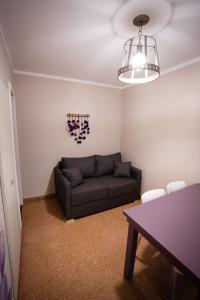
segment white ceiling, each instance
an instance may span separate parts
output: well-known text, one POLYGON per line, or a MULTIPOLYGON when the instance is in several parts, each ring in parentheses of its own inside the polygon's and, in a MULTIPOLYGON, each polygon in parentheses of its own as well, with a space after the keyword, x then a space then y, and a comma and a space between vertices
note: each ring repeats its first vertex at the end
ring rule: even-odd
MULTIPOLYGON (((200 57, 200 0, 150 0, 133 0, 127 1, 119 0, 18 0, 0 0, 0 21, 12 60, 14 69, 28 72, 32 72, 96 82, 122 87, 122 83, 118 81, 117 76, 123 44, 126 40, 123 33, 120 22, 125 22, 123 11, 128 2, 134 3, 129 8, 128 16, 131 21, 139 11, 150 14, 151 21, 148 26, 156 26, 154 32, 158 48, 161 70, 165 70, 193 59, 200 57), (164 2, 169 2, 169 10, 163 9, 164 2)), ((134 34, 134 28, 128 26, 127 36, 134 34)), ((145 26, 142 31, 145 35, 145 26)))

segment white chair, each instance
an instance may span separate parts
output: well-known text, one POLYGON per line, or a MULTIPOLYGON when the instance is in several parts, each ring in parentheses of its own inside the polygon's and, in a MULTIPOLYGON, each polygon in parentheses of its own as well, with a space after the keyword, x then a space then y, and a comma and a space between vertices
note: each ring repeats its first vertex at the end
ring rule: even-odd
POLYGON ((141 202, 144 203, 146 203, 147 202, 155 199, 165 195, 166 193, 164 189, 153 189, 155 190, 150 190, 142 194, 141 198, 141 202))
POLYGON ((177 191, 186 187, 187 186, 185 181, 174 181, 176 182, 172 182, 167 185, 166 190, 167 188, 167 192, 169 195, 169 193, 177 191))
MULTIPOLYGON (((175 298, 176 283, 178 274, 184 275, 177 269, 177 268, 173 266, 172 269, 170 280, 169 287, 171 295, 171 298, 169 299, 174 300, 175 298)), ((187 186, 185 181, 176 181, 168 184, 166 188, 168 194, 182 189, 186 187, 187 186)))
MULTIPOLYGON (((165 195, 166 193, 164 189, 153 189, 155 190, 150 190, 142 194, 141 199, 142 204, 146 203, 147 202, 151 201, 155 199, 165 195)), ((142 236, 140 235, 137 246, 138 247, 141 240, 142 236)))

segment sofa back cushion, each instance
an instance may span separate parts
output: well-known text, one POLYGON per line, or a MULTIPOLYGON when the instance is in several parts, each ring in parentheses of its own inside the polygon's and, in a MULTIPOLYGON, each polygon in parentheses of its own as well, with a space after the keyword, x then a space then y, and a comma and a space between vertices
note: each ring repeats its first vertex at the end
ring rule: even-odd
POLYGON ((90 156, 86 157, 74 158, 69 158, 63 157, 61 160, 61 168, 64 169, 77 167, 80 171, 84 179, 85 178, 94 177, 96 168, 95 165, 95 160, 94 156, 90 156))
POLYGON ((97 177, 102 176, 113 173, 114 170, 114 166, 116 161, 121 162, 121 153, 119 152, 111 155, 101 156, 103 155, 95 155, 96 163, 96 175, 97 177))

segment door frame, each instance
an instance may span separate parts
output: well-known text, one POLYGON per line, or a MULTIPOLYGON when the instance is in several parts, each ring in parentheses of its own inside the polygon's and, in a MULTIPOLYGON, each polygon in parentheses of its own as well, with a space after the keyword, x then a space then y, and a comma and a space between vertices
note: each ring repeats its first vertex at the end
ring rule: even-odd
POLYGON ((16 107, 16 100, 14 90, 12 85, 10 81, 9 81, 8 85, 9 93, 9 103, 10 109, 12 134, 13 146, 13 153, 15 160, 15 170, 17 189, 17 194, 19 206, 23 205, 23 197, 22 186, 21 173, 19 155, 19 149, 17 124, 16 107))
MULTIPOLYGON (((15 300, 17 300, 17 293, 19 286, 19 274, 17 274, 18 287, 16 284, 15 281, 15 274, 16 274, 14 269, 12 253, 11 243, 11 239, 9 229, 9 213, 6 208, 6 203, 7 199, 5 189, 5 181, 3 166, 2 161, 3 163, 1 144, 0 145, 0 173, 1 183, 2 201, 5 219, 5 223, 7 232, 7 239, 9 258, 11 272, 11 276, 13 291, 13 296, 15 300)), ((6 87, 0 80, 0 84, 1 83, 3 88, 5 88, 8 98, 8 108, 9 116, 10 120, 9 120, 11 132, 11 136, 12 144, 11 149, 13 160, 13 168, 14 178, 15 179, 11 180, 10 184, 15 184, 16 190, 16 202, 17 212, 19 217, 20 235, 20 243, 18 251, 21 253, 21 247, 22 227, 22 223, 20 211, 19 192, 18 187, 19 187, 18 183, 18 179, 16 165, 16 160, 14 138, 14 132, 13 125, 14 127, 13 118, 12 106, 11 89, 12 87, 10 83, 6 87)), ((20 267, 20 256, 19 258, 19 269, 20 267)))

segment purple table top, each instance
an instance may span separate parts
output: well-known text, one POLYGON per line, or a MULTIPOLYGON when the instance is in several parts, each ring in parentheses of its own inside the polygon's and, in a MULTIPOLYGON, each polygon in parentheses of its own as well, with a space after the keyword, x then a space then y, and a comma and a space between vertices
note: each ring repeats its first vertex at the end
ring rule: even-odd
POLYGON ((197 183, 176 192, 166 195, 154 200, 132 208, 123 210, 125 215, 126 215, 129 222, 134 224, 134 227, 159 248, 182 272, 189 275, 200 285, 200 184, 197 183))

